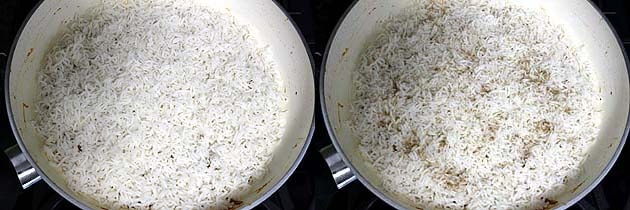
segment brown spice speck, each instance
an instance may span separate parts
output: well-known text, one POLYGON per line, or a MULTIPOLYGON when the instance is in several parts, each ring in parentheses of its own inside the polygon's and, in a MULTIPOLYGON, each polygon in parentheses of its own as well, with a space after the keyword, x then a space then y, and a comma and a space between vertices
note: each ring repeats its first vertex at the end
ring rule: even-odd
POLYGON ((557 96, 561 91, 557 89, 549 88, 548 87, 548 91, 554 96, 557 96))
POLYGON ((394 93, 398 93, 400 90, 400 89, 396 81, 396 79, 393 79, 392 82, 392 87, 394 91, 394 93))
POLYGON ((349 48, 344 48, 343 52, 342 53, 342 57, 347 55, 347 54, 349 50, 349 48))
POLYGON ((438 141, 438 148, 442 149, 446 147, 447 143, 446 145, 446 140, 444 139, 442 139, 438 141))
POLYGON ((554 127, 552 123, 546 120, 543 120, 538 122, 537 121, 536 126, 535 124, 537 130, 543 132, 545 134, 550 134, 554 129, 554 127))
POLYGON ((386 127, 390 122, 389 120, 380 120, 377 122, 377 126, 382 127, 386 127))
POLYGON ((565 107, 563 111, 566 113, 571 113, 572 109, 569 107, 565 107))
POLYGON ((403 142, 403 147, 404 145, 403 152, 406 154, 410 153, 415 147, 419 146, 418 142, 411 138, 409 138, 403 142))
POLYGON ((489 87, 486 85, 482 85, 481 88, 481 95, 485 95, 489 93, 490 93, 491 90, 490 87, 489 87))
POLYGON ((457 190, 459 189, 467 183, 467 179, 465 174, 465 170, 463 171, 457 171, 453 168, 449 168, 443 173, 443 177, 445 181, 446 187, 452 190, 457 190))
POLYGON ((35 48, 29 48, 28 52, 27 53, 27 57, 28 57, 33 53, 34 49, 35 48))

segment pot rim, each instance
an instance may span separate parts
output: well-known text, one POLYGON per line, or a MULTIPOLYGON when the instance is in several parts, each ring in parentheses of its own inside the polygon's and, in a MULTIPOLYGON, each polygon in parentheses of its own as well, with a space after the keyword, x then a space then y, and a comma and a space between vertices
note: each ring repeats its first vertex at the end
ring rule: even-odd
MULTIPOLYGON (((73 195, 65 191, 44 173, 36 163, 26 148, 23 142, 17 127, 11 107, 10 86, 10 80, 11 66, 15 49, 25 27, 30 20, 32 16, 40 7, 45 0, 40 0, 31 10, 26 16, 14 38, 11 48, 8 55, 5 69, 4 88, 4 92, 6 108, 7 113, 13 134, 18 145, 28 161, 45 182, 55 191, 74 205, 82 209, 90 209, 90 207, 73 195)), ((313 112, 311 116, 311 123, 308 134, 301 150, 289 169, 271 188, 261 195, 253 202, 248 205, 240 206, 240 209, 248 210, 252 209, 265 201, 283 185, 295 171, 303 159, 308 149, 315 131, 315 122, 316 102, 313 105, 313 112)), ((311 70, 313 85, 315 85, 315 78, 316 80, 314 61, 311 51, 303 34, 295 22, 286 10, 276 1, 271 1, 289 21, 301 40, 309 60, 311 70)), ((313 87, 313 98, 316 99, 316 87, 313 87)))
MULTIPOLYGON (((326 103, 325 81, 326 65, 332 44, 338 32, 341 25, 345 20, 349 13, 353 10, 360 0, 354 0, 346 10, 338 21, 331 34, 327 44, 320 68, 319 85, 320 105, 325 125, 332 143, 344 162, 361 183, 367 187, 371 192, 391 206, 397 209, 405 209, 405 207, 388 195, 379 190, 366 179, 353 165, 349 158, 344 152, 340 144, 339 144, 327 112, 326 103)), ((630 127, 630 112, 626 121, 625 129, 618 146, 612 157, 598 177, 578 194, 566 203, 555 207, 554 209, 566 209, 577 203, 594 189, 604 178, 611 169, 621 153, 629 133, 630 127)), ((630 80, 630 61, 623 44, 622 40, 610 21, 594 3, 587 0, 589 4, 607 24, 609 28, 614 35, 625 59, 626 69, 628 76, 630 80)))

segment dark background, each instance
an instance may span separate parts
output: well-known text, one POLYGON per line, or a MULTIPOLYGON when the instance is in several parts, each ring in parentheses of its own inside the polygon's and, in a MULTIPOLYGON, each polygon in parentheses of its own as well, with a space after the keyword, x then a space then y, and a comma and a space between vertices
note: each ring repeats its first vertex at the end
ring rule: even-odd
MULTIPOLYGON (((294 174, 285 185, 256 209, 310 209, 314 210, 325 209, 389 209, 388 205, 382 202, 357 181, 340 190, 336 190, 330 174, 323 160, 317 151, 330 143, 322 119, 318 102, 316 110, 316 131, 310 147, 304 159, 294 174)), ((315 61, 315 75, 319 75, 319 67, 328 39, 340 17, 352 2, 351 0, 277 0, 285 9, 297 24, 305 37, 315 61)), ((16 178, 4 156, 0 154, 0 209, 76 209, 53 191, 42 181, 25 190, 15 191, 8 180, 16 178)), ((630 210, 630 171, 628 167, 630 159, 627 143, 624 151, 613 169, 597 188, 571 209, 598 210, 612 210, 623 209, 630 210)), ((26 16, 38 1, 34 0, 0 0, 0 69, 1 80, 4 81, 4 72, 8 55, 14 38, 26 16)), ((611 22, 624 42, 625 49, 630 49, 630 0, 593 0, 611 22)), ((4 101, 0 107, 0 150, 15 144, 8 121, 4 101)))

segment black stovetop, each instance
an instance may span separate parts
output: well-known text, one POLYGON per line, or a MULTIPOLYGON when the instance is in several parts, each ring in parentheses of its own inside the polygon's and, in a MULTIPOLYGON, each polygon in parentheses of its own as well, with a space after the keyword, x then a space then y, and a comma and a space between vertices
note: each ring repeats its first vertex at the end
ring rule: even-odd
MULTIPOLYGON (((294 209, 301 210, 348 209, 392 209, 387 204, 380 200, 368 190, 358 180, 338 191, 323 159, 317 151, 330 143, 319 108, 316 108, 316 130, 311 144, 303 160, 291 178, 275 193, 255 209, 268 210, 294 209)), ((315 60, 316 70, 315 75, 319 75, 319 66, 331 33, 342 14, 353 0, 277 0, 289 13, 301 30, 306 39, 315 60)), ((604 180, 586 197, 569 209, 600 210, 612 210, 623 209, 630 210, 630 172, 629 168, 630 158, 629 143, 613 168, 604 180)), ((77 209, 55 192, 45 183, 41 181, 28 189, 17 193, 10 191, 0 191, 0 209, 22 209, 26 210, 53 209, 77 209)), ((18 29, 28 13, 39 0, 0 0, 0 70, 0 75, 4 76, 4 68, 11 44, 18 29)), ((592 0, 610 20, 624 42, 626 49, 630 49, 630 2, 626 0, 592 0)), ((0 137, 0 149, 4 149, 11 145, 15 144, 5 111, 4 102, 1 106, 0 137)), ((0 184, 3 184, 2 179, 13 178, 8 175, 0 175, 0 184)))

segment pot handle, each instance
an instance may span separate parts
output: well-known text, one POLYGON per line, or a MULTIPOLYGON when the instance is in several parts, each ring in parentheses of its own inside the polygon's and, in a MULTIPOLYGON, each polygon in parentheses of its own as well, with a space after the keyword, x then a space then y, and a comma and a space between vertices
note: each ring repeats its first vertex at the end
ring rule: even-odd
POLYGON ((356 176, 352 172, 350 168, 346 166, 341 157, 341 156, 332 145, 327 145, 319 151, 325 160, 331 172, 335 182, 338 189, 342 188, 355 180, 356 180, 356 176))
POLYGON ((28 161, 26 157, 19 147, 18 145, 13 145, 15 146, 10 147, 4 151, 7 156, 12 164, 15 170, 20 182, 22 189, 26 189, 40 180, 42 179, 36 171, 28 161))

